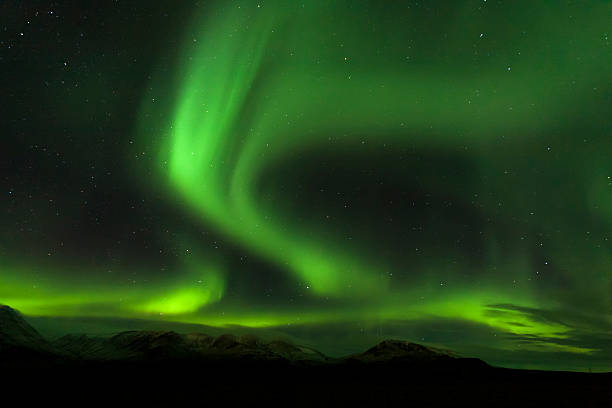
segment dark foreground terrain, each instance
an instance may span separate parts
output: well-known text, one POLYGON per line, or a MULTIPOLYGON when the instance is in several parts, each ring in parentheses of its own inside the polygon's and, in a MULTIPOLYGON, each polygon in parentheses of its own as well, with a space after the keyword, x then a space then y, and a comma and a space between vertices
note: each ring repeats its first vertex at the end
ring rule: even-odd
POLYGON ((580 373, 515 370, 492 367, 478 359, 460 358, 449 352, 398 340, 387 340, 362 353, 334 360, 312 349, 280 341, 266 342, 254 337, 226 335, 215 337, 199 334, 182 335, 172 332, 133 331, 120 333, 110 338, 93 338, 82 335, 68 335, 54 342, 47 342, 12 309, 0 306, 0 403, 17 400, 20 406, 46 405, 73 406, 198 406, 225 405, 340 406, 353 405, 426 407, 431 406, 612 406, 612 375, 580 373))

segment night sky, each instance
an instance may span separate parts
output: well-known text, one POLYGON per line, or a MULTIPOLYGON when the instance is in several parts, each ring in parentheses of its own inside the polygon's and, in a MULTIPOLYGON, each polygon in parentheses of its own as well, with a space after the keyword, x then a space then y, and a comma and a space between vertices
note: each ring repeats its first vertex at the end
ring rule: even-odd
POLYGON ((336 356, 358 351, 388 337, 445 347, 507 367, 612 371, 612 45, 612 4, 608 1, 364 1, 121 1, 61 3, 11 0, 0 3, 0 167, 0 302, 18 309, 45 334, 53 336, 72 331, 104 333, 127 328, 157 327, 178 330, 246 331, 266 336, 284 336, 336 356))

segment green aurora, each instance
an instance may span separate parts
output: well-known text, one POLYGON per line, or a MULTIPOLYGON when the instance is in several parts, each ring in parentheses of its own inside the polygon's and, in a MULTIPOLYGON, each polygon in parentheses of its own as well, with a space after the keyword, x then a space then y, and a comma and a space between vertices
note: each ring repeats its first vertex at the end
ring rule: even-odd
POLYGON ((445 346, 506 366, 612 370, 612 246, 609 239, 612 226, 611 91, 610 2, 490 1, 428 2, 319 1, 299 2, 268 0, 220 2, 190 7, 190 24, 181 26, 181 41, 171 50, 161 47, 143 89, 129 140, 120 147, 126 185, 135 185, 136 194, 164 208, 152 223, 160 245, 159 253, 172 252, 175 259, 160 270, 154 261, 135 258, 117 265, 103 258, 86 264, 69 257, 48 259, 14 251, 5 231, 0 262, 0 300, 31 317, 140 319, 231 328, 237 326, 285 334, 324 348, 327 327, 349 327, 339 338, 349 351, 385 334, 445 346), (437 337, 431 329, 452 322, 457 331, 437 337), (166 225, 185 225, 169 238, 166 225), (394 329, 399 325, 415 327, 426 321, 428 329, 394 329), (348 330, 370 331, 367 337, 348 330))

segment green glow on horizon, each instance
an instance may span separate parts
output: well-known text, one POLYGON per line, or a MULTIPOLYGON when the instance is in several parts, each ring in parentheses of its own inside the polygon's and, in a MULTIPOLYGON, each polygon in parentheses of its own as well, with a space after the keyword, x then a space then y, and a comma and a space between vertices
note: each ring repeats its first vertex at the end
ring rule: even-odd
POLYGON ((165 295, 156 297, 141 304, 134 307, 134 311, 152 314, 150 313, 169 314, 180 314, 196 312, 201 308, 212 303, 219 301, 222 297, 224 285, 221 275, 215 272, 209 271, 203 274, 203 279, 197 279, 188 286, 183 284, 178 286, 176 290, 171 290, 165 295))
MULTIPOLYGON (((192 313, 207 305, 217 302, 221 299, 224 289, 223 276, 219 269, 207 266, 199 260, 192 263, 188 271, 182 273, 181 280, 170 282, 165 281, 137 286, 135 280, 123 279, 114 282, 104 279, 103 273, 85 277, 72 273, 75 278, 70 281, 56 281, 36 273, 39 268, 34 266, 26 267, 5 263, 0 271, 0 278, 3 284, 0 288, 0 304, 7 304, 28 315, 41 316, 106 316, 110 314, 125 317, 141 317, 158 318, 164 315, 192 313)), ((58 271, 59 267, 55 266, 51 269, 58 271)))

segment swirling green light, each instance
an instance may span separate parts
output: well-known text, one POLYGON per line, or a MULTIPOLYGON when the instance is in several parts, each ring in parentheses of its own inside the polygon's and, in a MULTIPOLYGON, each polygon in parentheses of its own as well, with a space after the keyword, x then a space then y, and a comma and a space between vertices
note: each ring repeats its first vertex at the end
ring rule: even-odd
MULTIPOLYGON (((496 25, 507 17, 488 13, 476 2, 453 3, 452 14, 437 27, 449 35, 435 35, 412 8, 394 14, 393 7, 366 1, 252 2, 214 2, 188 26, 174 69, 161 69, 148 84, 139 116, 136 144, 140 152, 156 152, 153 166, 138 171, 139 183, 160 190, 171 206, 196 216, 188 222, 218 234, 237 247, 272 264, 303 292, 308 300, 296 307, 283 299, 267 303, 239 292, 227 297, 235 271, 207 252, 192 257, 179 253, 177 262, 163 276, 142 271, 152 282, 130 282, 128 270, 109 277, 101 267, 84 280, 78 270, 57 264, 11 262, 0 265, 0 300, 30 315, 144 317, 170 321, 269 328, 303 324, 453 319, 482 325, 494 331, 531 339, 541 350, 592 353, 596 347, 565 343, 581 325, 572 308, 592 317, 609 308, 610 257, 605 246, 573 241, 587 222, 611 225, 609 147, 604 141, 582 156, 539 156, 551 140, 573 147, 577 142, 553 137, 585 115, 575 106, 602 88, 607 78, 601 71, 611 60, 606 34, 608 5, 572 11, 573 29, 560 23, 569 13, 557 5, 529 2, 529 10, 510 10, 520 21, 496 32, 496 25), (398 267, 359 240, 341 240, 324 228, 298 219, 282 205, 293 200, 278 186, 274 200, 262 200, 258 187, 276 165, 307 150, 332 152, 341 156, 358 146, 366 148, 388 144, 394 149, 456 153, 475 169, 469 184, 458 178, 426 188, 453 189, 450 195, 483 218, 481 252, 465 254, 465 263, 447 261, 454 256, 436 247, 421 264, 398 267), (554 262, 557 281, 536 284, 543 263, 517 234, 536 236, 554 262), (419 35, 430 36, 431 49, 414 50, 411 40, 419 35), (560 311, 575 319, 570 323, 549 316, 560 311), (569 198, 564 194, 567 179, 577 186, 569 198)), ((277 177, 287 184, 309 167, 277 177)), ((258 282, 258 270, 253 270, 244 283, 258 282)), ((439 174, 451 175, 452 164, 439 174)))

